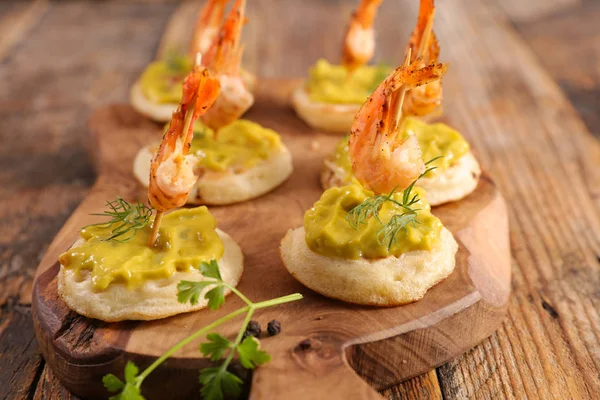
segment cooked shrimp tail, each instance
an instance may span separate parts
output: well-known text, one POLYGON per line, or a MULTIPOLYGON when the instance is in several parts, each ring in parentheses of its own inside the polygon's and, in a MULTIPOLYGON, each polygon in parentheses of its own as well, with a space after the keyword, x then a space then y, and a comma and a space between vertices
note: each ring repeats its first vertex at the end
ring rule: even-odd
MULTIPOLYGON (((411 63, 419 59, 421 66, 437 63, 440 50, 438 42, 433 30, 433 26, 435 11, 434 0, 421 0, 419 14, 416 26, 412 34, 407 50, 411 52, 411 63)), ((411 90, 407 95, 403 106, 403 110, 406 115, 423 116, 434 113, 440 110, 442 101, 443 93, 441 82, 442 81, 438 80, 411 90)))
POLYGON ((196 182, 194 168, 198 161, 197 156, 188 154, 193 136, 193 126, 196 119, 210 108, 218 97, 220 86, 218 80, 212 77, 207 69, 197 65, 188 75, 184 82, 182 99, 178 109, 174 112, 169 127, 163 136, 161 143, 151 162, 148 198, 151 206, 160 212, 183 206, 189 193, 196 182))
POLYGON ((411 62, 414 62, 415 59, 421 57, 424 63, 428 64, 433 62, 437 62, 439 55, 439 45, 433 29, 433 25, 435 12, 434 0, 421 0, 417 24, 412 34, 408 47, 412 52, 411 62))
POLYGON ((374 20, 381 0, 362 0, 354 13, 352 14, 351 19, 346 31, 343 46, 343 65, 350 71, 368 62, 373 56, 375 48, 375 40, 373 26, 374 20))
POLYGON ((241 33, 246 20, 245 14, 246 0, 237 0, 220 30, 204 59, 204 65, 208 67, 215 73, 224 73, 228 75, 238 75, 241 61, 241 57, 243 48, 240 44, 241 33))
POLYGON ((240 72, 240 66, 243 47, 240 43, 241 32, 246 21, 245 12, 246 0, 237 0, 234 5, 221 30, 217 39, 206 56, 203 64, 216 74, 221 84, 221 94, 209 112, 202 116, 202 122, 214 129, 218 129, 240 118, 253 104, 254 98, 241 77, 240 72))
POLYGON ((219 31, 219 27, 223 18, 225 6, 229 0, 208 0, 204 6, 199 11, 189 48, 189 53, 192 58, 198 53, 205 54, 209 49, 216 37, 219 31))
POLYGON ((395 189, 402 190, 410 185, 425 170, 421 151, 416 136, 400 137, 398 133, 399 121, 402 117, 402 100, 406 91, 438 80, 446 73, 447 66, 443 64, 433 64, 421 66, 422 60, 418 58, 412 63, 403 65, 394 70, 375 90, 361 107, 353 122, 349 139, 349 151, 354 175, 364 187, 377 193, 388 193, 395 189))

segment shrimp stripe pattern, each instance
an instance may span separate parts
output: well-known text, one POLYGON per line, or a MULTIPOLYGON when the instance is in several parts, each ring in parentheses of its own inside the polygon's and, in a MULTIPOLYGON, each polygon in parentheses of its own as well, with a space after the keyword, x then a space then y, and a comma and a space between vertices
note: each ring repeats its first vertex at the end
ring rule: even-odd
POLYGON ((203 123, 216 130, 240 118, 254 103, 254 97, 242 79, 240 73, 240 65, 243 48, 240 44, 241 32, 246 21, 245 12, 246 0, 237 0, 210 49, 203 59, 203 64, 216 74, 221 84, 221 94, 212 109, 201 117, 203 123))
POLYGON ((219 30, 220 25, 224 15, 224 9, 229 0, 208 0, 206 4, 200 9, 190 44, 189 49, 189 53, 192 58, 195 57, 197 53, 203 54, 207 52, 216 38, 219 30))
MULTIPOLYGON (((437 39, 433 31, 433 23, 435 11, 434 0, 421 0, 417 24, 413 32, 407 48, 407 53, 411 51, 411 62, 415 62, 420 59, 420 65, 423 66, 437 63, 439 55, 440 49, 437 39)), ((421 117, 428 115, 428 114, 441 113, 441 106, 443 94, 441 82, 440 80, 421 86, 408 92, 403 107, 403 111, 405 115, 409 115, 421 117)))
POLYGON ((423 57, 423 62, 428 64, 437 62, 439 56, 440 48, 435 34, 432 29, 433 20, 435 11, 434 0, 421 0, 417 24, 412 34, 407 51, 410 49, 412 55, 411 62, 414 62, 416 58, 420 56, 423 57))
POLYGON ((376 193, 390 193, 393 189, 402 190, 410 185, 424 171, 424 165, 416 136, 398 137, 398 122, 402 115, 396 109, 402 106, 402 95, 404 91, 439 80, 446 72, 447 66, 443 64, 433 64, 421 67, 422 60, 418 57, 413 63, 396 68, 375 90, 362 106, 354 119, 349 140, 349 152, 355 177, 366 188, 376 193))
POLYGON ((171 122, 167 130, 163 136, 162 141, 151 162, 148 198, 150 205, 155 209, 162 212, 182 206, 186 203, 187 197, 197 179, 194 173, 194 168, 198 160, 196 156, 188 154, 193 137, 193 130, 194 122, 212 106, 219 94, 220 88, 219 81, 211 76, 208 70, 201 66, 195 66, 184 81, 182 99, 178 108, 173 114, 171 122))
POLYGON ((356 10, 352 15, 345 34, 342 57, 344 66, 350 71, 366 63, 373 57, 375 46, 374 32, 372 28, 377 11, 382 0, 361 0, 361 2, 356 10))

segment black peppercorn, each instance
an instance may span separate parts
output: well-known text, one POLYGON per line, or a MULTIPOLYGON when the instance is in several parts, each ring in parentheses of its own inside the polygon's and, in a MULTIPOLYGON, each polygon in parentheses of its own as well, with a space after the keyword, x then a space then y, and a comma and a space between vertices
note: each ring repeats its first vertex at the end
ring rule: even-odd
POLYGON ((257 338, 260 336, 261 332, 261 327, 259 323, 257 321, 251 320, 248 324, 245 331, 243 335, 243 339, 244 339, 249 336, 253 336, 257 338))
POLYGON ((281 325, 279 321, 275 320, 271 320, 268 324, 267 329, 268 333, 270 336, 274 336, 280 333, 281 331, 281 325))

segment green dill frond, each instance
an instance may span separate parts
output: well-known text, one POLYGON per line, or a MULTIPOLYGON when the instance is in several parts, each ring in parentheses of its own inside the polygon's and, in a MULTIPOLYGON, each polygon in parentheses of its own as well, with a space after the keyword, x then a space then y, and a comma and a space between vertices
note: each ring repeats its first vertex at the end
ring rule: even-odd
POLYGON ((152 209, 138 201, 135 205, 132 205, 120 197, 117 197, 115 200, 106 202, 107 210, 102 213, 91 214, 95 216, 110 217, 110 220, 101 223, 91 224, 84 227, 96 226, 102 229, 111 229, 111 236, 102 240, 107 241, 113 240, 119 242, 126 242, 132 239, 138 231, 150 223, 152 213, 152 209))
POLYGON ((412 207, 420 201, 418 194, 412 192, 418 180, 437 168, 429 165, 435 161, 444 157, 440 156, 430 160, 425 163, 426 168, 424 172, 405 189, 402 191, 402 200, 399 201, 393 198, 396 188, 386 195, 379 195, 371 196, 355 207, 349 212, 346 218, 351 227, 358 230, 361 224, 367 224, 369 219, 374 217, 382 226, 377 236, 378 244, 385 245, 390 250, 395 241, 397 234, 402 230, 406 230, 409 225, 415 226, 420 223, 417 219, 419 209, 412 207), (388 201, 402 208, 403 212, 393 215, 388 223, 383 223, 379 216, 379 212, 384 203, 388 201))
POLYGON ((417 219, 417 213, 418 209, 415 209, 414 212, 406 212, 401 214, 397 214, 392 217, 388 223, 383 225, 377 235, 377 240, 380 245, 385 245, 389 251, 395 242, 397 234, 401 231, 406 230, 409 225, 415 226, 420 223, 417 219))

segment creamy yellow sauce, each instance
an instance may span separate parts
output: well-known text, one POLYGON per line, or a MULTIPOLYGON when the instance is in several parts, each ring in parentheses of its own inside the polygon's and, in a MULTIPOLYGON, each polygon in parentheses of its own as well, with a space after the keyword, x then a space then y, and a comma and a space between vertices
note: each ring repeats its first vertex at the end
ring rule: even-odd
POLYGON ((236 172, 246 170, 267 159, 276 151, 281 148, 281 140, 279 135, 274 131, 251 121, 241 119, 221 128, 216 132, 199 122, 194 125, 194 137, 190 151, 192 153, 200 152, 204 155, 199 163, 201 167, 216 171, 232 170, 236 172))
MULTIPOLYGON (((426 176, 431 177, 444 171, 457 162, 457 160, 468 153, 470 149, 468 142, 462 136, 459 132, 442 123, 429 124, 416 118, 406 118, 400 128, 400 134, 404 137, 411 135, 416 135, 423 155, 422 159, 426 162, 437 157, 441 157, 430 165, 438 167, 426 176)), ((350 182, 353 177, 352 166, 348 151, 348 135, 337 143, 335 150, 330 159, 334 164, 342 169, 345 173, 345 181, 350 182)))
MULTIPOLYGON (((424 190, 418 188, 414 188, 414 193, 419 195, 421 200, 412 207, 420 209, 417 218, 418 224, 410 225, 404 230, 400 230, 392 246, 388 249, 388 245, 377 239, 382 226, 376 218, 369 218, 367 223, 359 225, 357 229, 353 228, 347 221, 348 212, 374 194, 355 183, 346 186, 330 188, 324 192, 319 200, 304 215, 304 225, 306 233, 305 239, 308 246, 312 251, 326 256, 350 259, 366 258, 370 259, 401 255, 407 252, 419 250, 432 250, 438 246, 442 225, 439 219, 430 213, 430 206, 426 203, 424 190)), ((387 200, 380 209, 379 216, 381 221, 386 225, 394 215, 403 213, 403 208, 387 200)), ((394 193, 393 198, 401 202, 402 193, 394 193)))
POLYGON ((155 103, 161 104, 168 103, 179 103, 181 98, 183 82, 186 76, 192 68, 192 63, 186 56, 172 56, 167 59, 153 62, 147 66, 140 78, 141 89, 146 98, 155 103))
POLYGON ((216 222, 206 206, 187 209, 179 209, 165 215, 161 225, 156 247, 151 248, 147 245, 151 229, 150 224, 139 231, 127 242, 108 241, 104 239, 111 237, 111 229, 103 226, 90 226, 81 230, 80 235, 85 241, 80 245, 60 255, 59 260, 64 267, 78 271, 90 271, 94 290, 103 291, 112 283, 124 283, 129 289, 141 286, 147 280, 169 278, 177 271, 188 271, 199 266, 201 262, 220 259, 224 252, 223 243, 215 230, 216 222))
POLYGON ((306 89, 310 99, 314 102, 337 104, 362 104, 374 90, 385 78, 391 72, 391 68, 384 66, 374 66, 364 65, 359 67, 351 73, 342 65, 335 65, 331 64, 324 59, 320 59, 309 71, 309 77, 306 83, 306 89))

